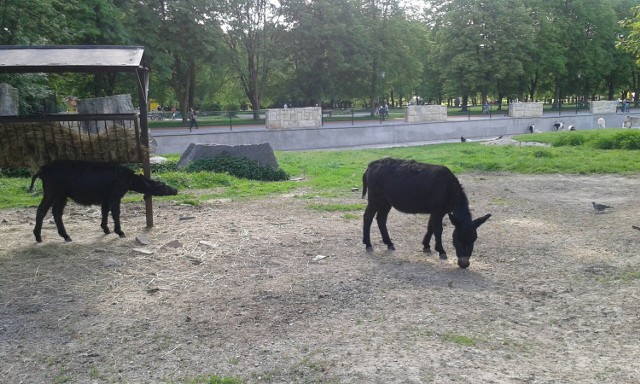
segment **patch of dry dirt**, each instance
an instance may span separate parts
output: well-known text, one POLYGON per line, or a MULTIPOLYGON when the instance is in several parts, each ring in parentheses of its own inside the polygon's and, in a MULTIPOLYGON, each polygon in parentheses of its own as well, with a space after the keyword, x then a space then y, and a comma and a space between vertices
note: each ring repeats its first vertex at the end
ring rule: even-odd
MULTIPOLYGON (((43 234, 44 244, 35 244, 32 233, 35 209, 2 210, 0 216, 0 378, 6 383, 183 382, 200 375, 232 376, 250 383, 274 382, 423 383, 631 383, 640 381, 639 232, 631 226, 640 224, 640 178, 612 176, 529 176, 472 174, 462 176, 475 217, 489 212, 494 215, 481 229, 469 270, 457 268, 451 241, 451 225, 446 221, 444 244, 451 256, 446 264, 420 252, 427 217, 391 211, 389 228, 398 251, 386 253, 374 223, 375 254, 366 254, 361 241, 361 213, 326 212, 309 209, 308 205, 335 201, 291 195, 255 201, 219 201, 203 208, 157 203, 154 229, 145 232, 142 204, 126 204, 122 211, 126 239, 100 233, 98 209, 69 205, 65 217, 72 243, 64 244, 48 215, 43 234), (614 206, 609 213, 594 214, 592 200, 614 206), (135 243, 135 236, 143 234, 151 241, 146 247, 135 243)), ((342 203, 362 203, 357 192, 342 203)))

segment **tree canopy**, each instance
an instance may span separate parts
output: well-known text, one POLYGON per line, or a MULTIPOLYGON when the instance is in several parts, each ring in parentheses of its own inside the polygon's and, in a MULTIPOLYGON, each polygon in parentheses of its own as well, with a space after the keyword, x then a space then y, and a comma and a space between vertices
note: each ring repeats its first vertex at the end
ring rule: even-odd
MULTIPOLYGON (((97 44, 105 45, 128 44, 145 46, 152 65, 150 96, 164 106, 173 106, 183 111, 193 107, 203 109, 252 109, 256 118, 260 109, 286 103, 293 106, 317 105, 334 108, 363 107, 374 111, 378 104, 402 105, 410 101, 441 103, 461 97, 463 109, 468 103, 489 100, 543 100, 557 103, 567 99, 614 99, 640 95, 640 0, 460 0, 408 2, 397 0, 225 0, 221 1, 201 0, 2 0, 0 11, 0 43, 6 45, 97 44)), ((0 80, 21 88, 21 93, 35 99, 44 95, 88 97, 114 93, 123 87, 127 80, 101 75, 89 79, 81 76, 2 76, 0 80)))

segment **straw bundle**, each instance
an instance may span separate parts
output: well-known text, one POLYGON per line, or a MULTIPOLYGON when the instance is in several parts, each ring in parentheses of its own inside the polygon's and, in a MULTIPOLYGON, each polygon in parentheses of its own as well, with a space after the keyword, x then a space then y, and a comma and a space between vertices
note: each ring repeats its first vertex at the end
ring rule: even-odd
POLYGON ((57 122, 39 123, 14 123, 0 124, 0 167, 28 167, 34 170, 39 169, 42 165, 54 160, 86 160, 110 162, 141 162, 147 147, 141 145, 134 131, 119 125, 113 125, 96 133, 87 133, 77 124, 63 125, 57 122))

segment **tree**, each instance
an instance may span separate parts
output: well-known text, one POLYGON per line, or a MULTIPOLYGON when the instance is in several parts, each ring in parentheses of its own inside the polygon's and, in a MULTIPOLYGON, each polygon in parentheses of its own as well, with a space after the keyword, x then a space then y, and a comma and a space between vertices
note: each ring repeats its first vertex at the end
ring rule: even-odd
POLYGON ((501 89, 509 84, 517 92, 518 85, 525 74, 524 70, 527 57, 532 51, 532 40, 533 32, 531 19, 521 0, 496 0, 489 2, 478 0, 454 0, 445 4, 439 17, 435 20, 436 62, 443 70, 443 75, 458 94, 463 96, 462 107, 466 111, 469 95, 478 91, 484 101, 494 85, 500 97, 506 88, 501 89))
POLYGON ((223 38, 228 50, 231 65, 251 105, 254 119, 259 119, 259 112, 261 108, 263 94, 269 81, 273 63, 281 49, 279 45, 284 29, 281 23, 281 9, 275 1, 267 0, 224 0, 219 2, 215 15, 226 28, 223 38))
POLYGON ((195 107, 195 91, 199 66, 214 62, 213 54, 218 47, 216 41, 221 32, 217 21, 209 16, 213 10, 207 0, 166 0, 162 1, 142 0, 135 3, 130 10, 130 17, 135 21, 132 25, 132 35, 139 36, 142 44, 148 47, 151 63, 155 72, 153 79, 161 89, 160 83, 167 83, 174 90, 184 122, 190 108, 195 107))

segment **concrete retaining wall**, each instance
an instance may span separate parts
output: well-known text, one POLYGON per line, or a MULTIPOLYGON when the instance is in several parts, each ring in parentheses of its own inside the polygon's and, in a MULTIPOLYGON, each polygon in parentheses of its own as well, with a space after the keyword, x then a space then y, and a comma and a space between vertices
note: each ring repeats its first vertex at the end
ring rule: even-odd
POLYGON ((299 128, 322 127, 322 111, 320 107, 308 107, 306 108, 269 109, 266 112, 266 129, 282 129, 299 128))
POLYGON ((418 124, 392 123, 385 124, 373 123, 369 126, 327 126, 316 128, 277 130, 257 129, 238 131, 228 131, 187 135, 181 134, 164 134, 159 130, 150 132, 158 144, 158 154, 181 153, 192 143, 210 143, 230 145, 237 145, 269 143, 274 150, 302 150, 383 145, 406 145, 412 143, 439 141, 459 141, 461 136, 472 139, 478 139, 496 137, 500 135, 511 135, 528 133, 528 127, 533 124, 540 131, 554 131, 553 123, 562 122, 564 126, 573 125, 577 130, 596 129, 598 118, 605 118, 607 127, 621 127, 627 115, 619 114, 599 115, 585 114, 572 116, 549 116, 533 118, 501 118, 462 120, 451 119, 445 122, 422 123, 418 124))
POLYGON ((413 105, 406 108, 405 118, 405 122, 410 124, 417 123, 429 122, 438 121, 447 121, 447 107, 440 105, 413 105))

